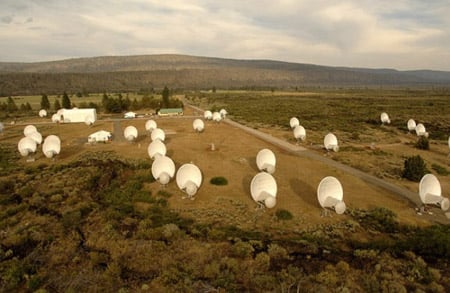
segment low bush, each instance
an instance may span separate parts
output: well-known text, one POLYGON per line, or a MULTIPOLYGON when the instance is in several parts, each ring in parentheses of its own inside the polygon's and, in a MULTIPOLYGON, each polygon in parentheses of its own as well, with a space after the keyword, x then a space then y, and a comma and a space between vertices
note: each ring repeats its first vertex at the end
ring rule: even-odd
POLYGON ((291 220, 293 217, 292 213, 287 210, 283 209, 278 209, 275 214, 278 220, 291 220))
POLYGON ((423 150, 429 150, 429 142, 428 138, 424 136, 420 136, 418 140, 415 145, 416 148, 423 150))
POLYGON ((419 182, 420 180, 427 172, 426 164, 420 155, 415 155, 417 156, 412 156, 408 158, 404 161, 404 168, 403 172, 402 177, 412 181, 419 182))
POLYGON ((228 183, 227 179, 223 177, 213 177, 212 179, 211 177, 210 183, 214 185, 218 185, 220 186, 227 185, 228 183))

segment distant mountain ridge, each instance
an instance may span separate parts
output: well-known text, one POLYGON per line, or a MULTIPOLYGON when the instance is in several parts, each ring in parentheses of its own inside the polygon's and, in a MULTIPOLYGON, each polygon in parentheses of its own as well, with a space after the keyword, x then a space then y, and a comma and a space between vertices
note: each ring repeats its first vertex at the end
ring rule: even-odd
POLYGON ((57 61, 25 63, 0 62, 0 95, 45 92, 76 91, 82 88, 89 91, 109 91, 113 89, 123 91, 130 91, 148 87, 161 87, 165 86, 190 89, 205 88, 213 86, 225 88, 264 87, 291 87, 309 85, 338 86, 376 86, 380 85, 395 86, 425 86, 450 86, 450 72, 427 70, 400 71, 393 69, 379 69, 323 66, 319 65, 268 60, 245 60, 170 54, 160 55, 110 56, 68 59, 57 61))

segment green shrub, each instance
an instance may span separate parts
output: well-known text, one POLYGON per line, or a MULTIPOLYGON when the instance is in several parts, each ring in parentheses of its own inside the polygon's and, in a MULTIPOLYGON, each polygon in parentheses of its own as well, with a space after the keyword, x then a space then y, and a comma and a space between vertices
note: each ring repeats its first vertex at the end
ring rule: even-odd
POLYGON ((424 136, 420 136, 418 140, 415 145, 416 148, 423 150, 429 150, 429 142, 428 138, 424 136))
POLYGON ((290 220, 294 217, 293 216, 288 210, 282 209, 278 209, 275 214, 278 220, 290 220))
POLYGON ((422 177, 427 173, 427 169, 424 161, 420 155, 415 155, 417 156, 412 156, 408 158, 404 161, 404 168, 403 172, 402 177, 412 181, 419 182, 422 177))
POLYGON ((435 171, 440 175, 445 176, 449 175, 450 173, 446 168, 441 166, 437 164, 432 164, 431 168, 435 171))
POLYGON ((228 183, 228 182, 226 178, 222 177, 213 177, 212 179, 211 177, 210 183, 214 185, 220 185, 218 186, 227 185, 228 183))

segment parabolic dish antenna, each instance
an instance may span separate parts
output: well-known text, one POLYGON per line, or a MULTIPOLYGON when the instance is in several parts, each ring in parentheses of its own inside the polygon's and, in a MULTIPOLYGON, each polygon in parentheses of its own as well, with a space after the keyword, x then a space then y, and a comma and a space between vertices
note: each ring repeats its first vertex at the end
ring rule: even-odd
POLYGON ((164 142, 165 138, 165 132, 163 130, 159 128, 155 128, 152 132, 151 135, 151 139, 152 141, 159 140, 163 142, 164 142))
POLYGON ((228 113, 225 109, 221 109, 219 112, 223 119, 224 118, 225 118, 228 113))
POLYGON ((390 122, 391 122, 389 117, 387 113, 383 112, 382 114, 381 112, 380 119, 382 124, 390 124, 390 122))
POLYGON ((212 117, 213 121, 218 122, 220 122, 222 119, 222 117, 220 113, 218 112, 214 112, 212 117))
POLYGON ((331 176, 323 178, 319 184, 317 191, 317 197, 320 204, 322 208, 334 208, 337 214, 342 214, 346 211, 346 206, 343 200, 343 189, 341 184, 337 178, 331 176))
POLYGON ((35 126, 33 125, 27 125, 24 129, 23 134, 24 132, 24 136, 30 136, 28 135, 34 132, 37 132, 37 130, 35 126))
POLYGON ((339 148, 337 138, 333 133, 328 133, 324 138, 324 146, 326 150, 332 150, 336 152, 340 149, 339 148))
POLYGON ((290 127, 293 129, 297 126, 299 125, 299 121, 298 118, 294 117, 293 116, 290 120, 290 127))
POLYGON ((298 125, 293 129, 293 133, 296 140, 299 140, 304 141, 306 137, 306 131, 304 127, 300 125, 298 125))
POLYGON ((44 155, 48 158, 53 158, 55 155, 59 154, 61 149, 60 140, 57 136, 53 135, 49 135, 51 136, 46 137, 43 144, 42 148, 44 155))
POLYGON ((256 157, 256 163, 260 171, 264 171, 269 173, 272 174, 274 173, 276 165, 276 158, 274 154, 271 150, 267 149, 263 149, 258 152, 258 153, 256 157))
POLYGON ((416 129, 416 123, 413 119, 409 119, 407 123, 407 125, 408 131, 412 131, 416 129))
POLYGON ((41 109, 38 114, 40 118, 41 117, 42 118, 47 116, 47 111, 45 109, 41 109))
POLYGON ((427 134, 425 126, 422 123, 418 123, 416 126, 415 131, 416 131, 416 135, 419 136, 423 136, 428 137, 428 132, 427 134))
MULTIPOLYGON (((449 149, 450 147, 450 137, 449 135, 448 143, 449 149)), ((2 126, 4 125, 1 125, 0 128, 1 129, 0 132, 4 129, 3 128, 2 126)), ((1 124, 1 123, 0 122, 0 124, 1 124)))
POLYGON ((157 123, 153 120, 151 119, 146 121, 145 126, 146 131, 150 132, 150 133, 155 129, 157 128, 157 123))
POLYGON ((18 145, 18 149, 21 155, 23 156, 27 156, 35 152, 37 147, 37 145, 35 141, 29 137, 24 137, 19 141, 18 145))
POLYGON ((449 210, 450 203, 447 198, 441 196, 441 186, 439 181, 434 174, 425 174, 422 178, 419 184, 419 195, 421 200, 423 204, 435 204, 440 206, 443 211, 449 210))
POLYGON ((195 119, 193 122, 193 127, 196 132, 202 132, 204 129, 204 122, 200 119, 195 119))
POLYGON ((204 118, 208 120, 211 120, 213 116, 212 112, 208 110, 207 109, 204 113, 204 118))
POLYGON ((0 123, 0 133, 2 133, 4 129, 4 125, 1 121, 0 123))
POLYGON ((260 172, 254 176, 251 182, 250 186, 251 196, 255 202, 263 202, 267 208, 272 208, 276 205, 277 185, 276 181, 273 176, 269 174, 264 172, 260 172))
POLYGON ((31 133, 26 136, 32 139, 37 143, 35 144, 41 144, 42 142, 42 135, 38 132, 37 131, 32 133, 31 133))
POLYGON ((174 177, 175 171, 175 165, 173 161, 173 160, 166 156, 160 156, 156 158, 151 167, 152 175, 160 184, 165 185, 169 183, 170 179, 174 177))
POLYGON ((147 150, 148 152, 148 154, 151 159, 155 159, 160 156, 165 156, 167 151, 165 144, 159 140, 153 140, 149 145, 147 150))
POLYGON ((52 122, 57 123, 55 122, 60 122, 61 120, 61 116, 57 114, 53 114, 51 120, 52 118, 52 122))
POLYGON ((188 163, 181 166, 178 170, 176 176, 176 181, 177 185, 181 190, 186 192, 189 198, 192 198, 196 193, 202 182, 202 175, 200 170, 195 164, 188 163))
POLYGON ((127 141, 134 141, 138 136, 138 132, 136 128, 137 127, 131 126, 127 126, 124 131, 124 136, 127 141))
POLYGON ((95 121, 95 118, 91 115, 87 115, 85 118, 84 123, 85 121, 85 124, 89 126, 89 125, 93 125, 95 121))

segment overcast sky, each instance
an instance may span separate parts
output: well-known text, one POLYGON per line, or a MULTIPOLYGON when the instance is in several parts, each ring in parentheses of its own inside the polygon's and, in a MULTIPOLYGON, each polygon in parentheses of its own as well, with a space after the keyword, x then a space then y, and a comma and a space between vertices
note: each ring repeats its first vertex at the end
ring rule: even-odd
POLYGON ((325 65, 379 68, 450 70, 450 0, 350 0, 346 1, 310 0, 163 0, 0 0, 0 61, 28 62, 111 55, 130 55, 175 53, 202 56, 244 59, 266 59, 325 65))

